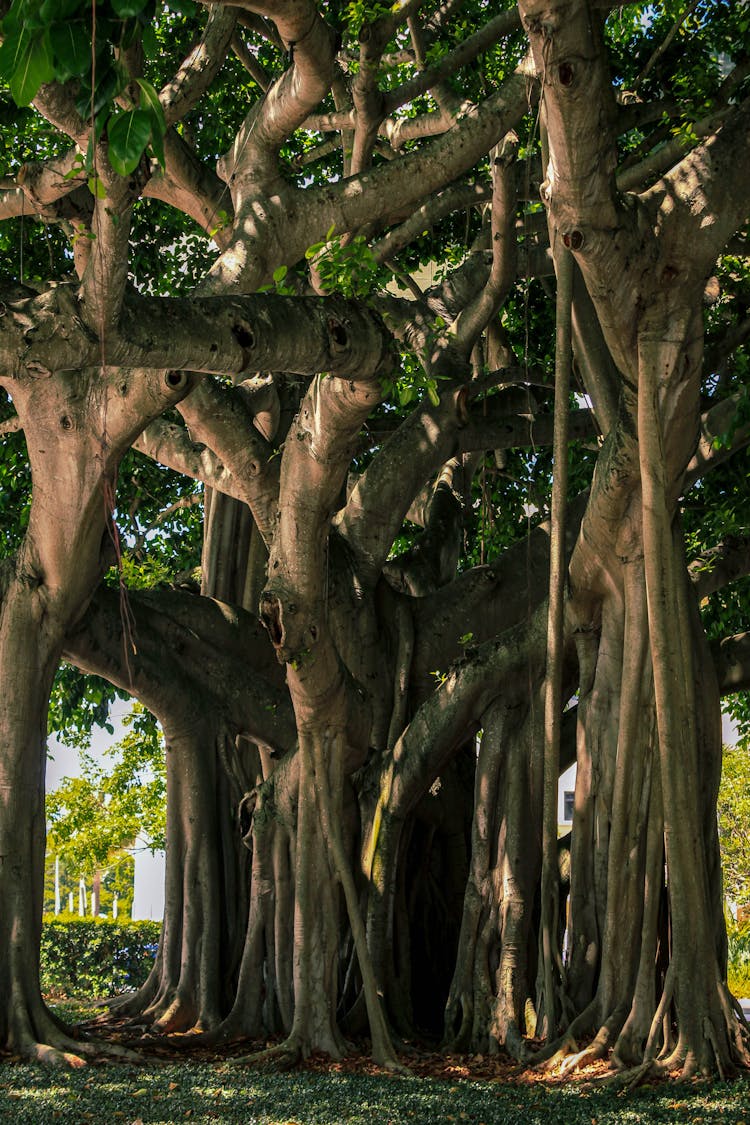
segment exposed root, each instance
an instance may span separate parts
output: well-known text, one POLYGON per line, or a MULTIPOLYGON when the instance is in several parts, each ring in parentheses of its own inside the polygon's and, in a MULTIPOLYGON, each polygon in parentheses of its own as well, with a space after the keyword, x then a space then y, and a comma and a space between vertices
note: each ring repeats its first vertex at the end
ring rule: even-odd
POLYGON ((22 1057, 49 1067, 61 1067, 80 1068, 87 1065, 87 1060, 80 1055, 45 1043, 32 1043, 22 1049, 20 1053, 22 1057))
POLYGON ((674 994, 674 982, 675 978, 674 963, 670 962, 666 974, 662 993, 656 1010, 654 1014, 648 1036, 644 1053, 644 1062, 652 1059, 656 1052, 657 1035, 661 1024, 665 1023, 665 1045, 668 1041, 668 1024, 667 1013, 674 994))
POLYGON ((533 1056, 531 1066, 535 1068, 543 1066, 548 1070, 556 1068, 572 1053, 579 1053, 577 1037, 590 1031, 597 1000, 593 999, 568 1027, 563 1034, 550 1042, 533 1056))
POLYGON ((560 1076, 564 1077, 575 1071, 583 1068, 591 1063, 599 1060, 605 1055, 608 1048, 606 1044, 595 1040, 584 1049, 563 1059, 560 1065, 560 1076))
POLYGON ((533 1059, 533 1055, 516 1022, 512 1020, 506 1029, 505 1038, 503 1045, 505 1049, 515 1061, 521 1064, 527 1064, 531 1063, 533 1059))
POLYGON ((274 1070, 283 1071, 290 1070, 299 1065, 304 1056, 301 1043, 298 1037, 293 1035, 289 1037, 281 1043, 260 1051, 237 1057, 229 1061, 228 1065, 234 1067, 256 1067, 271 1066, 274 1070))
POLYGON ((546 1071, 556 1070, 571 1053, 578 1053, 579 1049, 576 1039, 567 1032, 563 1037, 558 1038, 534 1055, 530 1064, 533 1069, 543 1067, 546 1071))
POLYGON ((399 1062, 394 1053, 384 1061, 377 1064, 384 1070, 392 1074, 404 1077, 408 1077, 412 1076, 412 1072, 409 1067, 399 1062))
POLYGON ((660 1064, 654 1060, 645 1060, 637 1066, 616 1072, 604 1080, 606 1085, 626 1091, 632 1090, 652 1076, 661 1072, 662 1068, 660 1064))
POLYGON ((87 1065, 89 1061, 115 1060, 121 1062, 143 1063, 143 1058, 134 1051, 121 1046, 92 1039, 78 1042, 66 1036, 55 1036, 54 1041, 49 1043, 36 1040, 30 1037, 16 1047, 17 1054, 21 1057, 46 1066, 79 1068, 87 1065))

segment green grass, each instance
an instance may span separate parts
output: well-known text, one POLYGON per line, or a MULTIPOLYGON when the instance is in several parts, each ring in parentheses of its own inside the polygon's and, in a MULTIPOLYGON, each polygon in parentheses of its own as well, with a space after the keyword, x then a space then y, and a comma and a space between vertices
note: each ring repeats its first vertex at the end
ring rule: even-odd
POLYGON ((8 1062, 0 1067, 0 1122, 42 1124, 53 1122, 164 1125, 185 1121, 193 1123, 236 1122, 245 1125, 338 1125, 444 1125, 507 1125, 636 1125, 659 1122, 681 1125, 709 1122, 750 1125, 750 1078, 730 1083, 665 1084, 624 1094, 583 1086, 511 1085, 504 1083, 303 1072, 281 1074, 243 1070, 226 1066, 189 1063, 137 1067, 106 1064, 76 1071, 52 1070, 8 1062))

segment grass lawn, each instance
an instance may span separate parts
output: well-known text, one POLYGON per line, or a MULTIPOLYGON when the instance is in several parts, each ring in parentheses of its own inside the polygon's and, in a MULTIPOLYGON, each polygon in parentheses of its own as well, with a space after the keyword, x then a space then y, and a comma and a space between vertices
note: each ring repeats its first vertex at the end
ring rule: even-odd
POLYGON ((236 1122, 245 1125, 337 1125, 438 1125, 444 1123, 475 1125, 638 1125, 645 1122, 686 1123, 721 1122, 725 1125, 750 1125, 750 1077, 730 1083, 667 1083, 622 1094, 578 1082, 561 1085, 537 1080, 519 1083, 458 1078, 402 1077, 319 1069, 277 1073, 246 1070, 220 1063, 152 1063, 141 1066, 102 1064, 75 1070, 52 1070, 9 1062, 0 1065, 0 1122, 46 1124, 50 1122, 105 1122, 109 1125, 172 1125, 176 1122, 236 1122))
MULTIPOLYGON (((124 1125, 174 1125, 178 1122, 259 1125, 499 1125, 641 1125, 647 1123, 750 1125, 750 1074, 733 1082, 662 1082, 623 1093, 597 1079, 609 1073, 602 1063, 586 1074, 588 1079, 563 1082, 537 1072, 518 1073, 498 1058, 420 1053, 404 1061, 414 1073, 408 1077, 385 1074, 362 1055, 338 1063, 312 1058, 300 1069, 285 1073, 233 1065, 226 1052, 218 1055, 206 1048, 184 1053, 157 1042, 144 1046, 143 1063, 127 1064, 97 1061, 79 1069, 50 1069, 0 1057, 0 1123, 47 1125, 53 1123, 124 1125)), ((117 1020, 102 1014, 102 1006, 74 1000, 52 1003, 59 1015, 72 1023, 86 1022, 95 1035, 97 1022, 107 1038, 117 1040, 117 1020)))

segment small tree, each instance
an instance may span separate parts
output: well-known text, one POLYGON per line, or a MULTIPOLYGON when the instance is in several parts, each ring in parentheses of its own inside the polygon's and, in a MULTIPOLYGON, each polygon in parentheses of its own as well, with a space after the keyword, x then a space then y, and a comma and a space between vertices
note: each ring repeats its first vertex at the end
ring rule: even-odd
POLYGON ((79 877, 92 880, 95 885, 99 907, 110 910, 114 894, 118 895, 118 909, 127 915, 132 907, 133 865, 130 849, 135 846, 148 848, 153 852, 164 849, 166 805, 166 784, 163 741, 160 731, 145 708, 136 703, 131 713, 123 721, 128 733, 104 754, 112 763, 109 770, 84 751, 80 751, 81 776, 65 777, 59 787, 47 797, 48 843, 45 907, 54 902, 54 886, 50 887, 50 872, 54 876, 55 856, 61 859, 66 902, 70 888, 76 890, 79 877))

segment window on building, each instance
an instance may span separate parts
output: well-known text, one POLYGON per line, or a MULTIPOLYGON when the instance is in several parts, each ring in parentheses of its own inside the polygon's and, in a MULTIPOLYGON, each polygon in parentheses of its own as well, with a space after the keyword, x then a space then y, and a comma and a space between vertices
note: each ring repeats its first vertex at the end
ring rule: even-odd
POLYGON ((574 791, 566 790, 563 796, 563 821, 567 823, 572 822, 574 806, 574 791))

